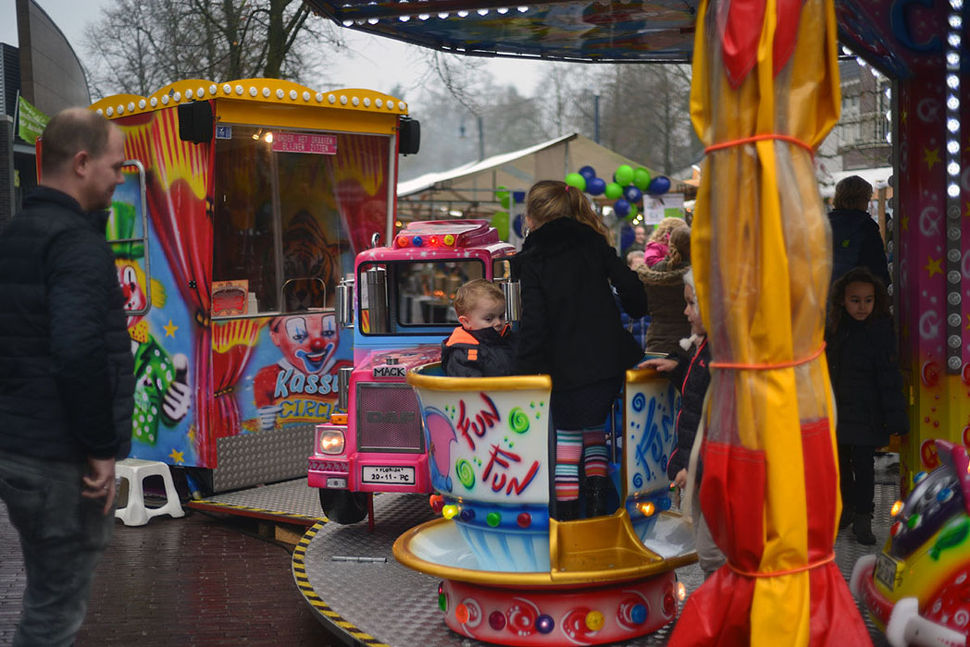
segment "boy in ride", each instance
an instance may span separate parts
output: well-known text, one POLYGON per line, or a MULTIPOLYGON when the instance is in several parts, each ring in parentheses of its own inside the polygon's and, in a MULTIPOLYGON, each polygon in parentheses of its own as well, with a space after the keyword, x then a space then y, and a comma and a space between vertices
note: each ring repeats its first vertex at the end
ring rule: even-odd
POLYGON ((482 279, 475 279, 461 286, 455 295, 454 304, 460 325, 442 344, 442 354, 441 363, 444 374, 450 377, 489 377, 511 375, 514 355, 510 327, 505 317, 506 301, 501 288, 489 281, 482 279))

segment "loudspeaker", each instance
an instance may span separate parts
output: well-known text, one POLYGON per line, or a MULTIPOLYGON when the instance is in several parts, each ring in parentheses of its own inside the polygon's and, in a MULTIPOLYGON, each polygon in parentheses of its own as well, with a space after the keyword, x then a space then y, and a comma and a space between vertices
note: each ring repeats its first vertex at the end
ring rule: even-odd
POLYGON ((399 153, 403 155, 415 154, 418 153, 420 146, 420 125, 418 121, 403 116, 400 121, 399 136, 399 153))
POLYGON ((205 101, 196 101, 185 104, 180 104, 178 108, 179 128, 179 136, 181 140, 197 143, 209 143, 213 137, 213 114, 211 102, 205 101))

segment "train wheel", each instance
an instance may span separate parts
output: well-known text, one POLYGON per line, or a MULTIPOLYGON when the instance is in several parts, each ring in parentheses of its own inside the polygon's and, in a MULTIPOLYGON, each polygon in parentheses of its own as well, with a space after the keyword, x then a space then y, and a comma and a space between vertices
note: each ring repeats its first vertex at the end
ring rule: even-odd
POLYGON ((356 523, 364 519, 368 512, 368 494, 343 490, 320 489, 319 492, 321 508, 329 520, 343 525, 356 523))

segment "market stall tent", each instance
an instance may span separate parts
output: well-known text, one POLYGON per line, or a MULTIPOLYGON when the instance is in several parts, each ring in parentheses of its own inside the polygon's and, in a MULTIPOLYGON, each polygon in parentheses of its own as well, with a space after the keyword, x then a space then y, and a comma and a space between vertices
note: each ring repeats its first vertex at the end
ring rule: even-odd
POLYGON ((403 221, 466 217, 487 217, 496 212, 506 210, 495 194, 502 186, 511 191, 526 191, 536 181, 546 179, 563 179, 567 173, 576 172, 584 165, 592 166, 599 176, 609 180, 618 166, 625 164, 635 167, 644 166, 641 162, 627 158, 580 134, 574 133, 519 150, 494 156, 439 173, 430 173, 398 184, 398 218, 403 221))

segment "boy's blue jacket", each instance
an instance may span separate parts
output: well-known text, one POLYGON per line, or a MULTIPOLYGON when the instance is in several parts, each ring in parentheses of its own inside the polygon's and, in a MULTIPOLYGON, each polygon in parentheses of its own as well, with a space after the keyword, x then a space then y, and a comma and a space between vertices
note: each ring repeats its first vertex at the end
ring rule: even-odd
POLYGON ((510 327, 507 323, 501 333, 491 328, 469 331, 460 326, 455 329, 449 338, 442 343, 442 352, 441 363, 444 374, 450 377, 491 377, 511 375, 513 370, 514 352, 510 327))

